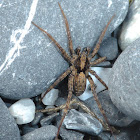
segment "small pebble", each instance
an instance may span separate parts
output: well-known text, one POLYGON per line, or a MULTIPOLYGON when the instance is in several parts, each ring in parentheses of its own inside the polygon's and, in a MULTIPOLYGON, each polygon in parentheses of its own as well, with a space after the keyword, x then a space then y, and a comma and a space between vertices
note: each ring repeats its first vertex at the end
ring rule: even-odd
MULTIPOLYGON (((44 105, 54 105, 56 100, 58 97, 59 90, 57 89, 52 89, 51 91, 46 94, 42 101, 44 105)), ((44 94, 43 92, 41 96, 45 95, 44 94)))
POLYGON ((36 114, 35 112, 35 116, 34 119, 31 123, 32 126, 37 125, 40 121, 42 117, 43 119, 44 114, 41 112, 37 112, 36 114))
POLYGON ((10 106, 9 110, 12 115, 16 120, 17 124, 24 124, 29 123, 34 119, 35 115, 35 106, 34 102, 30 99, 26 98, 27 99, 22 99, 16 102, 10 106))
POLYGON ((103 128, 101 123, 96 119, 90 116, 89 114, 85 113, 81 113, 75 110, 76 109, 71 109, 67 115, 64 120, 64 122, 63 122, 67 129, 77 130, 81 132, 87 133, 91 135, 97 135, 103 131, 103 128))
POLYGON ((59 113, 53 113, 53 114, 43 118, 43 120, 42 118, 40 122, 41 126, 50 125, 54 119, 58 116, 59 116, 59 113))

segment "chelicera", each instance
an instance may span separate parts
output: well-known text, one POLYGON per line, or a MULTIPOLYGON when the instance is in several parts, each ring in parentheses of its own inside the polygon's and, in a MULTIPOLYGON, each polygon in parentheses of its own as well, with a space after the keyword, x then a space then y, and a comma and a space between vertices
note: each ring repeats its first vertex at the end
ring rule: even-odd
MULTIPOLYGON (((63 115, 61 119, 60 125, 59 125, 57 134, 56 139, 58 139, 60 129, 64 119, 68 112, 69 107, 73 91, 77 96, 78 96, 82 94, 85 90, 86 86, 86 79, 88 79, 91 87, 91 90, 93 94, 94 98, 98 105, 100 111, 104 117, 109 126, 108 121, 104 111, 98 99, 97 95, 95 91, 96 86, 95 86, 94 82, 89 74, 89 73, 93 75, 105 86, 105 90, 109 89, 108 88, 104 81, 97 75, 95 71, 94 71, 89 68, 106 60, 106 57, 102 57, 93 61, 90 60, 97 54, 97 53, 100 47, 100 45, 106 32, 109 25, 114 17, 114 16, 111 18, 102 32, 96 45, 92 52, 91 52, 90 48, 86 48, 81 51, 81 48, 79 47, 75 50, 73 49, 73 45, 69 28, 69 25, 66 17, 59 3, 58 3, 65 22, 68 40, 68 42, 69 50, 70 54, 67 53, 52 36, 46 31, 37 25, 33 22, 31 23, 34 25, 45 34, 46 34, 52 42, 56 45, 59 50, 61 54, 64 58, 70 65, 70 67, 48 88, 45 93, 41 99, 42 100, 47 93, 56 86, 60 82, 66 77, 69 75, 68 82, 68 96, 65 109, 63 115)), ((110 125, 109 127, 112 132, 110 125)))

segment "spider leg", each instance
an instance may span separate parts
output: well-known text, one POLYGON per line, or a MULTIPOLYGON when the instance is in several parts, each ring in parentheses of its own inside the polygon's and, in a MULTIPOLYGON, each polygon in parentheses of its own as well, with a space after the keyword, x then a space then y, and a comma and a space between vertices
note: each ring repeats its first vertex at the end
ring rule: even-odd
POLYGON ((108 90, 108 87, 104 81, 98 76, 94 70, 89 69, 88 72, 89 72, 97 78, 102 84, 103 86, 104 84, 105 89, 102 91, 107 90, 108 90))
POLYGON ((75 54, 73 47, 71 36, 68 22, 65 14, 64 13, 64 12, 60 4, 58 3, 59 6, 62 14, 63 15, 66 27, 67 34, 68 38, 69 46, 69 50, 72 56, 74 55, 72 54, 75 54))
POLYGON ((106 116, 105 111, 104 111, 100 102, 98 98, 97 94, 95 90, 95 86, 94 82, 91 77, 92 76, 88 75, 87 78, 91 86, 91 89, 95 100, 99 108, 99 109, 103 116, 106 122, 107 123, 110 130, 113 135, 113 131, 111 127, 108 122, 108 120, 106 116))
POLYGON ((116 15, 112 16, 112 18, 111 18, 102 32, 96 45, 95 48, 94 47, 92 54, 91 52, 91 56, 89 56, 89 60, 91 60, 97 53, 100 47, 100 45, 106 32, 109 25, 115 16, 116 15))
POLYGON ((74 76, 72 73, 69 77, 68 84, 68 96, 65 109, 64 108, 64 113, 61 119, 60 124, 58 128, 57 136, 56 136, 55 140, 57 140, 59 135, 60 129, 64 120, 65 116, 67 115, 70 103, 73 91, 73 86, 74 76))
POLYGON ((42 100, 48 92, 52 89, 57 85, 58 85, 58 83, 62 81, 67 75, 71 73, 72 67, 72 66, 66 70, 53 84, 49 87, 41 98, 40 101, 42 101, 42 100))
POLYGON ((61 53, 64 58, 69 62, 71 62, 70 56, 66 53, 66 52, 54 38, 46 31, 33 22, 31 23, 35 26, 45 34, 49 37, 49 39, 53 41, 53 42, 57 47, 58 49, 61 53))
POLYGON ((100 58, 95 60, 91 62, 90 61, 90 65, 91 67, 102 62, 106 60, 106 57, 102 57, 100 58))

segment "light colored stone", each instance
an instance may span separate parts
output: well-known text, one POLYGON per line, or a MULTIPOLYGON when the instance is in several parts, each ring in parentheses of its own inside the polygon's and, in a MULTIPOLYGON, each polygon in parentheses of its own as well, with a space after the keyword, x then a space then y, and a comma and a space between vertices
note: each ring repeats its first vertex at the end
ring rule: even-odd
MULTIPOLYGON (((46 94, 42 101, 44 105, 54 105, 56 100, 58 97, 59 90, 57 89, 52 89, 51 91, 46 94)), ((45 95, 44 94, 43 92, 41 96, 45 95)))
POLYGON ((22 99, 11 105, 9 109, 10 112, 15 119, 18 125, 19 124, 24 124, 29 123, 34 119, 35 113, 35 105, 34 103, 31 99, 27 98, 26 99, 22 99))
POLYGON ((128 13, 128 14, 124 22, 122 27, 121 32, 119 39, 119 44, 121 49, 123 50, 127 47, 134 41, 140 37, 140 0, 134 0, 134 1, 130 7, 128 13))

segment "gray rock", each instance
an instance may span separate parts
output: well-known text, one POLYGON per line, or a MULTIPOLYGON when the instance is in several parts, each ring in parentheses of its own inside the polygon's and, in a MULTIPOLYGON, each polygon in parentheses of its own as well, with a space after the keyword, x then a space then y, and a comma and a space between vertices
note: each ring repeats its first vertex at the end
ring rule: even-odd
MULTIPOLYGON (((100 102, 106 114, 109 124, 121 127, 127 126, 134 120, 128 117, 117 109, 117 108, 112 102, 109 96, 109 93, 106 89, 106 91, 99 93, 98 96, 100 102)), ((91 110, 92 111, 100 118, 103 120, 104 120, 104 118, 101 113, 97 104, 96 103, 96 102, 93 97, 90 98, 84 101, 85 103, 91 110)))
POLYGON ((0 97, 0 140, 19 140, 21 139, 19 129, 14 119, 11 115, 8 109, 5 104, 0 97))
POLYGON ((55 118, 59 116, 59 113, 53 113, 53 114, 46 117, 42 119, 41 120, 40 122, 41 126, 50 125, 55 118))
POLYGON ((39 112, 38 111, 35 115, 34 119, 31 123, 32 126, 36 125, 40 122, 41 118, 45 115, 43 113, 39 112))
POLYGON ((140 37, 140 27, 139 29, 140 21, 140 1, 138 0, 133 0, 133 2, 130 7, 126 18, 124 21, 121 31, 119 39, 119 44, 121 49, 123 50, 128 47, 131 43, 140 37))
POLYGON ((140 68, 140 49, 139 45, 140 43, 140 39, 138 39, 132 43, 118 58, 114 64, 114 65, 110 74, 109 81, 109 94, 111 98, 113 103, 117 106, 118 109, 127 115, 134 119, 139 120, 140 120, 140 95, 139 97, 140 89, 140 76, 139 72, 140 68))
POLYGON ((131 140, 130 136, 130 132, 121 132, 117 135, 113 134, 111 137, 111 134, 104 132, 100 134, 99 137, 101 140, 114 140, 115 137, 116 139, 117 140, 131 140))
MULTIPOLYGON (((47 38, 35 27, 31 23, 32 20, 41 27, 47 30, 60 44, 64 49, 68 52, 66 31, 63 18, 58 5, 58 0, 44 1, 28 1, 16 0, 13 4, 10 0, 8 1, 4 1, 1 5, 1 9, 0 13, 1 21, 0 29, 2 36, 0 36, 1 40, 0 54, 1 58, 0 71, 0 95, 6 98, 13 99, 28 98, 36 96, 45 91, 56 78, 68 68, 68 64, 67 63, 58 52, 53 43, 47 38)), ((75 0, 65 0, 61 2, 62 9, 63 8, 68 20, 70 27, 74 48, 78 46, 84 47, 89 46, 91 47, 94 46, 101 32, 109 20, 114 14, 116 15, 109 27, 106 36, 109 36, 111 32, 115 30, 115 28, 121 24, 125 17, 128 9, 128 1, 124 0, 114 0, 106 1, 98 0, 98 2, 91 0, 86 1, 84 0, 77 0, 75 3, 75 0)))
POLYGON ((22 129, 22 135, 24 135, 33 131, 39 128, 37 125, 31 126, 28 124, 27 124, 23 126, 22 129))
POLYGON ((60 131, 60 135, 62 138, 62 140, 83 140, 84 136, 84 134, 74 131, 70 130, 67 130, 61 127, 60 131))
POLYGON ((60 97, 56 100, 55 104, 56 106, 60 106, 66 103, 66 98, 60 97))
POLYGON ((45 126, 37 129, 33 131, 22 136, 22 140, 53 140, 55 137, 57 132, 57 128, 56 127, 52 125, 47 125, 49 126, 45 126))
POLYGON ((108 37, 106 40, 105 39, 101 45, 101 47, 98 53, 100 53, 98 54, 102 57, 106 56, 107 58, 107 60, 113 60, 117 57, 118 53, 118 48, 117 39, 113 37, 108 37))
POLYGON ((96 119, 92 117, 86 113, 81 113, 73 109, 71 109, 67 115, 64 120, 64 125, 65 125, 67 129, 77 130, 81 132, 87 133, 91 135, 97 135, 102 132, 103 128, 101 123, 96 119))

